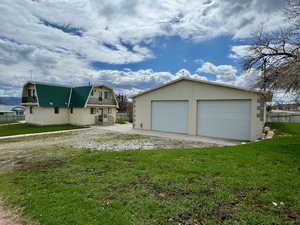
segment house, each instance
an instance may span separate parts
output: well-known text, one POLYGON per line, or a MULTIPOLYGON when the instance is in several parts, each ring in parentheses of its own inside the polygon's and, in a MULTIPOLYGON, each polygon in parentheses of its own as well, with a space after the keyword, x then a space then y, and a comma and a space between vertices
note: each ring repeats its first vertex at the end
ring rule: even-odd
POLYGON ((36 82, 29 82, 24 85, 22 95, 22 104, 25 108, 25 119, 27 123, 40 125, 61 124, 86 125, 98 124, 99 125, 111 125, 115 122, 118 105, 113 89, 105 85, 72 87, 59 85, 36 82))
POLYGON ((12 111, 12 107, 14 106, 6 105, 0 105, 0 116, 12 116, 16 115, 16 112, 12 111))
POLYGON ((0 121, 18 120, 24 120, 24 109, 26 109, 22 106, 18 106, 4 105, 0 105, 0 121))
POLYGON ((281 103, 283 104, 278 104, 271 106, 272 110, 280 110, 295 111, 300 111, 300 105, 295 103, 281 103))
POLYGON ((261 138, 266 116, 265 109, 266 93, 262 93, 257 91, 211 82, 187 78, 181 78, 133 96, 133 128, 140 129, 161 131, 203 136, 240 140, 254 140, 261 138))
POLYGON ((11 111, 15 112, 15 115, 19 116, 23 116, 24 115, 25 107, 23 106, 13 106, 11 109, 11 111))

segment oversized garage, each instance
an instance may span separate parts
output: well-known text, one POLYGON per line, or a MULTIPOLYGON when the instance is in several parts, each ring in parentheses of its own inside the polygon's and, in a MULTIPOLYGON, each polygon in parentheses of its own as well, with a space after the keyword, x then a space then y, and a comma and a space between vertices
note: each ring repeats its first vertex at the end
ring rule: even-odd
POLYGON ((138 94, 132 97, 133 101, 133 127, 136 129, 141 129, 185 134, 227 139, 248 141, 257 139, 262 137, 263 128, 265 123, 265 108, 266 94, 255 90, 247 89, 211 82, 187 78, 184 77, 138 94))

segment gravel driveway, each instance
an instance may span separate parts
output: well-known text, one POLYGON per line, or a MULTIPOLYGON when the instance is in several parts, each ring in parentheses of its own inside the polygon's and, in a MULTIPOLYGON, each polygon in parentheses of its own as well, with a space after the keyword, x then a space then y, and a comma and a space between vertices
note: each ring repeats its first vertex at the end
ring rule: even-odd
MULTIPOLYGON (((41 146, 43 147, 52 145, 65 146, 70 146, 74 148, 99 150, 104 151, 118 151, 131 150, 154 149, 188 148, 199 148, 215 146, 220 146, 234 144, 229 142, 227 143, 221 140, 213 140, 184 135, 142 131, 131 129, 130 124, 123 125, 119 125, 104 127, 95 126, 90 129, 78 131, 75 130, 68 133, 59 134, 34 136, 9 140, 0 140, 0 149, 13 150, 13 151, 17 149, 21 150, 29 148, 41 146)), ((0 159, 2 158, 0 151, 0 159)))

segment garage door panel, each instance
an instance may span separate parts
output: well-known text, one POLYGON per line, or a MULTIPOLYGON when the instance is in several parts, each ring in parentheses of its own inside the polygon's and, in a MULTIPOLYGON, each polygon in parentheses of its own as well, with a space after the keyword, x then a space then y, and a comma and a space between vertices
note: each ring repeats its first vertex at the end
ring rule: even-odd
POLYGON ((250 100, 229 100, 221 101, 215 100, 217 101, 198 101, 198 135, 225 138, 241 140, 250 140, 250 124, 251 112, 250 100))
POLYGON ((182 133, 187 133, 188 110, 188 101, 152 101, 152 117, 152 123, 152 130, 171 132, 182 133))

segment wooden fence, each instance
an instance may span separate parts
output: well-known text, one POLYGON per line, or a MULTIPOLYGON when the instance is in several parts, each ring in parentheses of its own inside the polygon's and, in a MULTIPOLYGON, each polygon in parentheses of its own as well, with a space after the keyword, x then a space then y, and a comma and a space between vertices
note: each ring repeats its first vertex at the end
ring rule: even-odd
POLYGON ((10 121, 15 120, 19 121, 21 120, 25 120, 25 116, 23 115, 0 115, 0 121, 10 121))
POLYGON ((267 122, 300 122, 300 113, 269 113, 267 115, 267 122))

